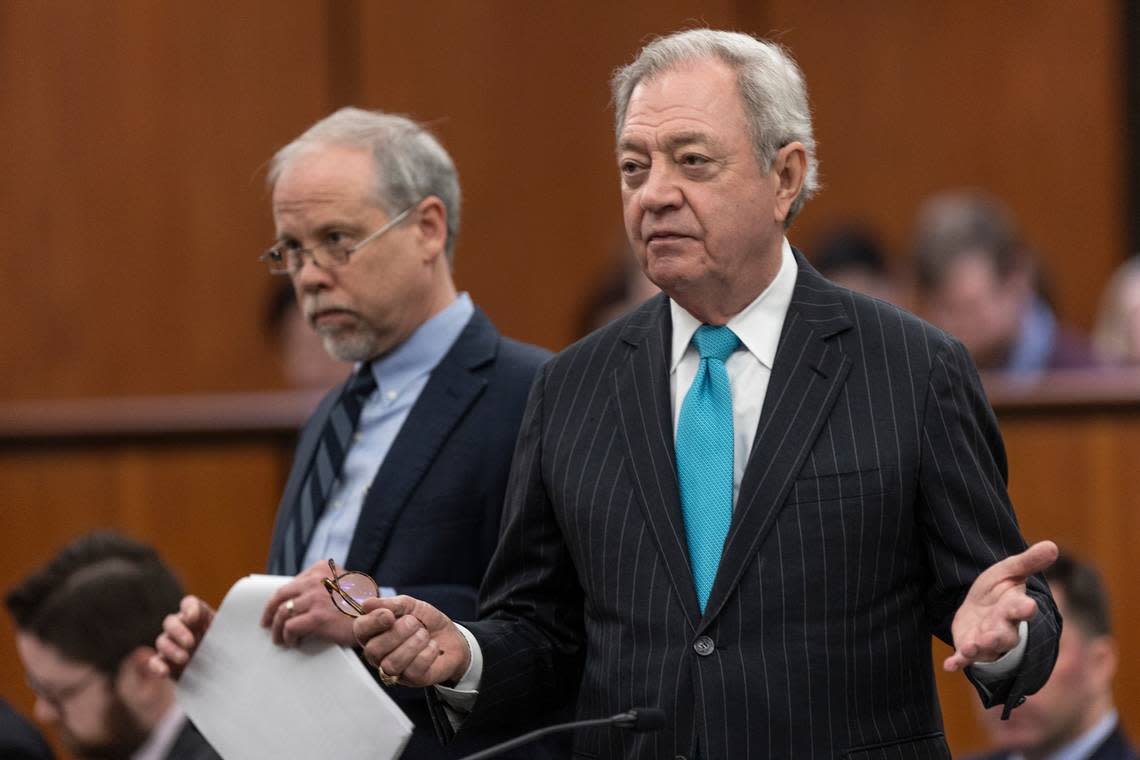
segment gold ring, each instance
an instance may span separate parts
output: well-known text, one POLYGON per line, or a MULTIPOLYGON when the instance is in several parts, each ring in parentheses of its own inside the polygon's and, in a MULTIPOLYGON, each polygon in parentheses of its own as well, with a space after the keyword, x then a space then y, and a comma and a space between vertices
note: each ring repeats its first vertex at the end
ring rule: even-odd
POLYGON ((294 601, 291 597, 284 605, 287 613, 291 618, 295 613, 295 605, 294 601))
POLYGON ((386 686, 391 687, 397 685, 399 682, 399 676, 395 675, 390 675, 385 672, 382 667, 378 666, 377 668, 380 680, 386 686))

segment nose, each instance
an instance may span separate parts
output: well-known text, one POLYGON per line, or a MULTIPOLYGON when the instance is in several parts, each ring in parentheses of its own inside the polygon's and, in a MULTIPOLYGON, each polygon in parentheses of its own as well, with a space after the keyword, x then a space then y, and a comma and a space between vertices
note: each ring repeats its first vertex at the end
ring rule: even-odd
POLYGON ((59 714, 56 708, 49 702, 41 697, 37 697, 34 704, 33 711, 33 716, 40 722, 46 724, 54 724, 59 719, 59 714))
POLYGON ((315 263, 311 255, 305 255, 302 259, 302 265, 300 269, 291 275, 295 289, 299 292, 314 292, 321 289, 331 287, 332 281, 332 275, 328 269, 322 268, 315 263))
POLYGON ((677 208, 684 204, 684 196, 674 174, 665 162, 655 162, 650 167, 645 181, 641 189, 640 198, 641 207, 646 211, 657 213, 666 210, 677 208))

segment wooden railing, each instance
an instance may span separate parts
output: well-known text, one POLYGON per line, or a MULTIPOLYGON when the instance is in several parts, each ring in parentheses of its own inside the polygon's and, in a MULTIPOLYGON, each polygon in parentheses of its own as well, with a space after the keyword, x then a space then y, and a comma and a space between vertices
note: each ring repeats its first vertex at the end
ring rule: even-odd
MULTIPOLYGON (((216 602, 237 577, 263 568, 274 512, 291 456, 296 431, 318 401, 319 394, 304 392, 15 402, 0 404, 0 531, 6 538, 0 557, 0 575, 8 586, 74 536, 96 527, 112 527, 155 544, 178 572, 188 589, 216 602)), ((1109 587, 1123 654, 1116 692, 1128 730, 1140 737, 1140 587, 1133 583, 1134 538, 1140 537, 1140 511, 1134 508, 1140 446, 1140 373, 1060 373, 1033 379, 986 376, 985 387, 1000 420, 1009 460, 1011 494, 1027 539, 1051 538, 1099 566, 1109 587)), ((985 746, 985 739, 974 720, 974 696, 961 677, 939 675, 947 732, 956 755, 985 746)), ((8 616, 0 614, 0 692, 28 712, 32 704, 13 647, 8 616)), ((935 644, 937 663, 945 647, 935 644)))

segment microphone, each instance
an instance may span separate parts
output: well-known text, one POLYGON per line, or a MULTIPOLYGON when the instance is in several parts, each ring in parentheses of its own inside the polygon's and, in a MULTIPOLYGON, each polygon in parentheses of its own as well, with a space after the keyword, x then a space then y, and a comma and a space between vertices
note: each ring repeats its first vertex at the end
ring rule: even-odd
POLYGON ((484 760, 529 743, 550 734, 587 727, 606 726, 636 732, 648 732, 660 730, 665 724, 665 713, 662 709, 640 707, 605 718, 582 720, 547 726, 464 757, 460 760, 484 760))

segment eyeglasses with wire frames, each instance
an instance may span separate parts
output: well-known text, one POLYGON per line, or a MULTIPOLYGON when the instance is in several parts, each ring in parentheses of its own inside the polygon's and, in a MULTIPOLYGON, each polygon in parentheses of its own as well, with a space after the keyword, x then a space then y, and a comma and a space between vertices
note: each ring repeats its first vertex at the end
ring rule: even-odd
POLYGON ((323 583, 335 607, 345 615, 355 618, 364 614, 363 602, 368 599, 380 597, 378 583, 364 572, 353 571, 338 574, 334 561, 329 558, 329 566, 332 577, 322 579, 323 583))
POLYGON ((284 243, 277 244, 261 255, 258 259, 266 264, 270 273, 277 275, 293 275, 302 270, 306 254, 319 268, 328 269, 345 265, 353 253, 376 240, 406 219, 418 204, 412 204, 392 218, 382 226, 358 242, 347 240, 326 241, 310 248, 302 248, 284 243))

